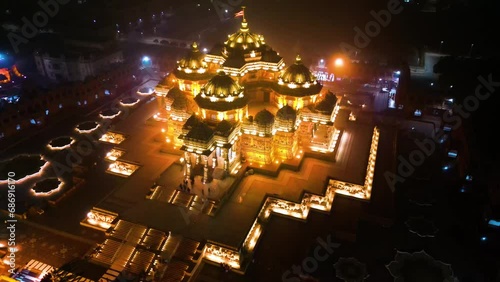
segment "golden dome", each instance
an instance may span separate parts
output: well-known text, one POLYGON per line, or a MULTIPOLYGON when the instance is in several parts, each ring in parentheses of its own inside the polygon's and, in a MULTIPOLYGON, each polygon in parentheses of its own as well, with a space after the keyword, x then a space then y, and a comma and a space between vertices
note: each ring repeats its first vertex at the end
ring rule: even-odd
POLYGON ((238 32, 228 36, 228 40, 224 44, 224 49, 223 54, 227 57, 234 51, 239 51, 244 53, 253 51, 257 50, 265 45, 264 36, 257 34, 249 32, 248 24, 245 18, 242 21, 241 26, 238 32))
POLYGON ((299 55, 297 55, 295 63, 287 68, 280 77, 279 80, 280 84, 291 84, 295 86, 305 85, 310 84, 316 84, 316 78, 308 68, 303 64, 299 55))
POLYGON ((215 76, 202 88, 200 93, 206 96, 212 96, 218 98, 224 98, 232 96, 236 97, 243 94, 243 88, 234 80, 224 72, 220 72, 215 76))
POLYGON ((191 45, 191 49, 185 57, 178 61, 178 70, 182 70, 186 71, 187 70, 194 71, 199 70, 203 70, 207 68, 207 64, 204 60, 205 54, 201 52, 200 51, 196 42, 195 42, 191 45))
POLYGON ((202 87, 200 94, 195 97, 196 102, 200 108, 218 111, 225 111, 244 108, 248 103, 248 99, 243 93, 243 88, 234 80, 224 72, 220 72, 215 76, 210 81, 202 87))

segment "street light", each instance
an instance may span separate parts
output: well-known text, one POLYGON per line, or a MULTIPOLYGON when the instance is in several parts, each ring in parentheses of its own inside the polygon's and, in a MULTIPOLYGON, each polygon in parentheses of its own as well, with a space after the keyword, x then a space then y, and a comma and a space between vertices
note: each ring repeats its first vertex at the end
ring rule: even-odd
POLYGON ((344 60, 341 58, 337 58, 334 63, 336 67, 340 67, 344 66, 344 60))

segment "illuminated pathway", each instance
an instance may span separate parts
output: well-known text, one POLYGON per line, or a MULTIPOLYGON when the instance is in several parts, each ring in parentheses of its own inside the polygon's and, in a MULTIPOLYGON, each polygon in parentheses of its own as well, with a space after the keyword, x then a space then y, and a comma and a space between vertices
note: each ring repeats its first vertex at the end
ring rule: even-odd
MULTIPOLYGON (((302 187, 307 191, 309 187, 319 189, 326 186, 326 191, 312 191, 304 193, 300 199, 293 199, 293 195, 284 195, 287 200, 274 197, 263 197, 258 193, 253 192, 254 198, 244 200, 240 205, 253 205, 252 201, 260 201, 257 217, 252 219, 251 227, 247 232, 241 245, 233 249, 213 241, 208 242, 201 251, 202 257, 214 263, 225 263, 231 266, 234 271, 242 273, 246 271, 246 264, 253 253, 254 249, 265 229, 266 224, 272 212, 300 220, 306 220, 311 210, 316 210, 329 213, 332 207, 335 196, 339 194, 364 200, 370 200, 375 160, 377 152, 379 136, 379 131, 376 127, 373 132, 366 176, 365 185, 358 185, 330 179, 328 184, 308 183, 308 179, 312 174, 317 175, 319 169, 332 169, 327 163, 311 159, 305 160, 302 170, 302 176, 290 171, 283 171, 277 179, 273 179, 261 176, 253 176, 242 183, 236 195, 242 195, 243 191, 249 191, 250 187, 257 189, 264 195, 269 191, 269 187, 276 187, 278 182, 282 187, 270 192, 285 191, 285 187, 289 187, 288 183, 294 182, 293 186, 302 187)), ((231 232, 223 215, 219 220, 225 222, 223 232, 231 232)), ((203 233, 208 239, 215 239, 211 231, 210 234, 203 233)), ((181 234, 189 237, 189 230, 185 229, 181 234)), ((350 139, 347 134, 343 142, 349 143, 350 139)), ((200 227, 197 223, 189 227, 200 227)), ((231 208, 231 214, 235 211, 231 208)), ((341 157, 346 153, 341 153, 341 157)))
POLYGON ((265 224, 272 212, 302 220, 306 219, 311 209, 315 209, 321 211, 330 212, 336 192, 346 196, 358 198, 364 200, 370 200, 372 187, 380 131, 375 127, 373 134, 368 162, 367 171, 364 186, 334 180, 330 180, 324 195, 305 193, 299 202, 293 202, 273 197, 268 197, 264 203, 248 234, 239 250, 235 250, 213 244, 207 244, 203 251, 204 258, 216 263, 226 263, 235 269, 244 271, 243 259, 249 259, 242 257, 241 253, 252 254, 257 243, 264 230, 265 224))

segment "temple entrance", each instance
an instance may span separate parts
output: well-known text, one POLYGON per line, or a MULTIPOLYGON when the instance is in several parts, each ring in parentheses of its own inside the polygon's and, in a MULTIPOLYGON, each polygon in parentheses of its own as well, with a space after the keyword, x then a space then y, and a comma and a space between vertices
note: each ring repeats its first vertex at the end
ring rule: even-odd
POLYGON ((333 127, 331 126, 326 125, 317 123, 315 123, 313 127, 313 135, 311 141, 311 146, 313 146, 324 149, 328 149, 332 135, 333 131, 333 127))
MULTIPOLYGON (((191 177, 195 178, 193 177, 200 176, 203 180, 204 174, 204 165, 200 163, 201 164, 194 165, 192 171, 191 177)), ((213 181, 213 177, 214 167, 213 169, 210 165, 208 168, 208 173, 206 182, 209 183, 213 181)))

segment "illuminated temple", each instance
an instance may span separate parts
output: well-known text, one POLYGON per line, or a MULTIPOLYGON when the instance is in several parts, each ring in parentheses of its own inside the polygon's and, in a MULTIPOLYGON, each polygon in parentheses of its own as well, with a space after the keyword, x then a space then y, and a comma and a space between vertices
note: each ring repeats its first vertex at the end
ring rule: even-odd
POLYGON ((228 173, 242 161, 262 165, 277 163, 298 157, 299 151, 310 150, 325 153, 333 152, 340 132, 334 127, 334 121, 339 108, 337 97, 322 86, 298 56, 290 66, 286 67, 283 59, 278 53, 265 43, 263 36, 251 32, 247 20, 243 18, 240 29, 228 37, 224 43, 216 46, 205 55, 194 42, 186 56, 177 62, 177 68, 159 83, 155 89, 159 107, 154 119, 167 123, 163 131, 167 143, 184 152, 186 176, 190 176, 197 170, 197 175, 202 175, 204 181, 210 181, 211 171, 218 168, 228 173))

